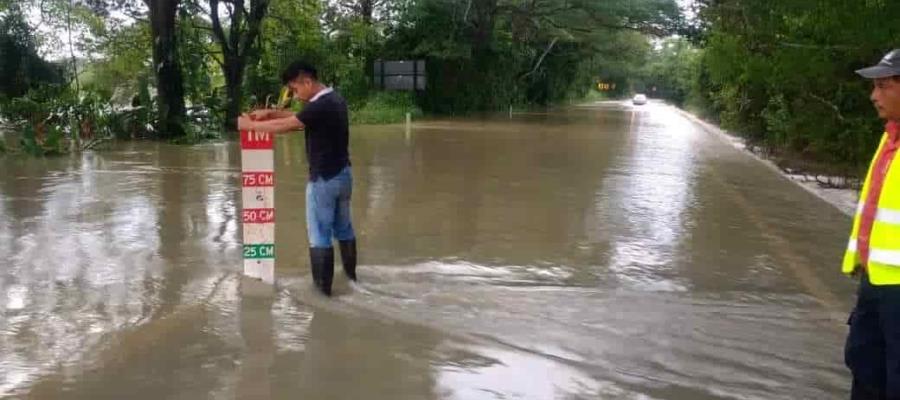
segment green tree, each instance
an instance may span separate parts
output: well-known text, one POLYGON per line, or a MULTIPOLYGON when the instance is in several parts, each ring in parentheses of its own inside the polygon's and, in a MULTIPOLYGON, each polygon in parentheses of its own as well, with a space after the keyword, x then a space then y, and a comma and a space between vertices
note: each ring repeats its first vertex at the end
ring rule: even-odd
POLYGON ((788 153, 828 165, 842 165, 848 170, 860 171, 871 155, 880 127, 868 101, 869 83, 853 74, 854 69, 870 64, 886 51, 897 46, 900 25, 888 23, 873 23, 900 12, 900 3, 880 0, 849 2, 834 0, 800 0, 788 2, 760 2, 745 0, 703 1, 700 16, 707 28, 703 38, 704 48, 699 74, 703 82, 699 97, 706 96, 724 125, 779 153, 788 153))
POLYGON ((412 4, 390 36, 387 47, 395 57, 422 57, 427 59, 430 89, 425 95, 426 109, 439 112, 459 112, 503 109, 510 104, 551 104, 584 94, 601 75, 626 80, 633 63, 643 58, 647 51, 646 35, 663 35, 675 31, 681 22, 678 8, 674 1, 666 0, 613 1, 565 0, 420 0, 412 4))
MULTIPOLYGON (((255 103, 275 102, 279 92, 281 70, 292 61, 298 58, 304 58, 319 64, 323 74, 332 74, 334 69, 324 63, 328 53, 326 49, 327 44, 320 19, 323 14, 322 3, 318 0, 271 0, 268 16, 263 20, 259 37, 260 47, 260 56, 257 62, 248 65, 248 92, 255 103)), ((334 75, 325 75, 326 81, 332 79, 334 75)))
POLYGON ((667 99, 679 106, 684 106, 690 100, 699 101, 692 96, 696 79, 699 73, 701 50, 693 46, 687 39, 679 38, 669 38, 658 43, 656 48, 651 52, 642 71, 643 75, 637 90, 652 96, 667 99))
POLYGON ((166 138, 176 138, 185 136, 186 132, 184 126, 185 117, 184 84, 178 48, 176 17, 180 0, 144 0, 149 10, 153 63, 156 78, 158 119, 160 136, 166 138))
POLYGON ((208 0, 213 36, 221 49, 222 59, 219 63, 225 77, 227 100, 225 111, 226 126, 230 129, 234 129, 236 121, 241 109, 243 100, 244 80, 247 65, 256 63, 259 57, 259 44, 258 40, 264 19, 269 8, 269 0, 249 0, 249 5, 243 0, 208 0), (224 24, 220 14, 224 8, 228 16, 224 24))
POLYGON ((37 43, 30 27, 25 20, 22 10, 13 4, 7 4, 0 12, 0 92, 4 97, 11 98, 23 95, 29 90, 46 83, 55 84, 62 83, 61 68, 50 63, 41 58, 37 52, 37 43))

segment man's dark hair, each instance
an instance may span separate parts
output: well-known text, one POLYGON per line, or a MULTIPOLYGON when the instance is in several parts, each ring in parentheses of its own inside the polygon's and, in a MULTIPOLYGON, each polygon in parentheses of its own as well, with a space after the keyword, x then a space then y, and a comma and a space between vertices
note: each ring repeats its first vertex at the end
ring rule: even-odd
POLYGON ((299 60, 292 63, 284 69, 281 76, 282 84, 286 85, 291 81, 302 75, 308 76, 314 80, 318 80, 317 71, 315 67, 301 60, 299 60))

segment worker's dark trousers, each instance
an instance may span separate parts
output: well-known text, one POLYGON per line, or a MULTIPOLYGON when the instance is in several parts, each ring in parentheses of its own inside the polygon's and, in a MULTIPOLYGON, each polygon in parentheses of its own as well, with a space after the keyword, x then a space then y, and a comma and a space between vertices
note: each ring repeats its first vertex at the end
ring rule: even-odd
POLYGON ((845 346, 845 362, 853 374, 852 400, 900 400, 900 285, 872 286, 867 276, 863 274, 859 288, 857 304, 849 318, 850 331, 845 346))

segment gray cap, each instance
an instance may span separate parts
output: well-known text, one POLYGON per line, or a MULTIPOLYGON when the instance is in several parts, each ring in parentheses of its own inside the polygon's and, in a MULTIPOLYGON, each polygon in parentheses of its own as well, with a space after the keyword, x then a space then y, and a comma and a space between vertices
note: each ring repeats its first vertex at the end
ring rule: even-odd
POLYGON ((878 64, 867 68, 860 69, 855 72, 861 76, 870 79, 886 78, 888 77, 900 75, 900 49, 894 49, 894 50, 885 55, 878 64))

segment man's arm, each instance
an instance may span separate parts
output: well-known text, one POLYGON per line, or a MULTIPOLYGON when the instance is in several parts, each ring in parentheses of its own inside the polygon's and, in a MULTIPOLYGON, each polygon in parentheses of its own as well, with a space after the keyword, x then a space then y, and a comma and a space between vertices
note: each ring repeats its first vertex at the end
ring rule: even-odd
POLYGON ((270 119, 280 119, 285 118, 292 117, 296 115, 296 112, 287 110, 279 110, 270 114, 270 119))
POLYGON ((238 120, 238 129, 243 130, 249 130, 262 132, 279 133, 286 133, 301 130, 305 127, 294 114, 290 113, 286 117, 271 119, 264 121, 255 121, 251 119, 249 115, 242 115, 238 120))
POLYGON ((264 109, 260 109, 254 111, 249 114, 254 120, 259 121, 264 121, 273 119, 277 119, 286 118, 294 115, 295 113, 291 111, 284 110, 264 109))

